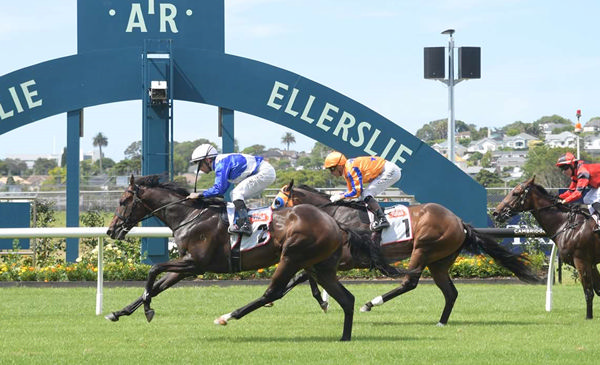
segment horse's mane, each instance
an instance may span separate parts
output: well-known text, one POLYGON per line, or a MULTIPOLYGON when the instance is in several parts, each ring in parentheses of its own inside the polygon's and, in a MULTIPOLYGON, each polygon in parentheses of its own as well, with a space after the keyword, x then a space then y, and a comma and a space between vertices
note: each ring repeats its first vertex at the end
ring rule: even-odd
MULTIPOLYGON (((339 201, 331 204, 333 205, 337 205, 349 207, 354 209, 358 209, 362 210, 366 209, 364 203, 356 201, 349 201, 341 200, 339 201)), ((298 188, 318 195, 324 198, 329 199, 330 195, 327 194, 307 185, 301 184, 303 185, 298 186, 298 188)))
POLYGON ((532 186, 536 188, 539 192, 551 200, 555 204, 563 211, 574 212, 578 212, 582 214, 587 217, 590 215, 586 205, 576 205, 578 204, 571 205, 558 203, 559 197, 549 192, 542 186, 533 182, 532 186))
POLYGON ((306 190, 312 193, 314 193, 323 197, 329 199, 330 195, 329 195, 318 190, 310 186, 303 184, 297 187, 300 189, 306 190))
MULTIPOLYGON (((184 197, 189 195, 189 190, 178 183, 174 181, 160 181, 165 178, 165 174, 153 174, 155 175, 140 176, 135 179, 135 183, 138 185, 150 188, 159 188, 167 190, 184 197)), ((197 199, 198 202, 202 201, 206 205, 214 205, 225 206, 225 201, 221 198, 214 197, 216 198, 209 198, 197 199)))
POLYGON ((185 188, 180 185, 176 182, 172 181, 162 181, 165 177, 165 175, 159 174, 153 174, 155 175, 140 176, 135 179, 135 183, 138 185, 151 188, 160 188, 168 190, 173 192, 179 195, 185 196, 189 195, 189 191, 185 188))

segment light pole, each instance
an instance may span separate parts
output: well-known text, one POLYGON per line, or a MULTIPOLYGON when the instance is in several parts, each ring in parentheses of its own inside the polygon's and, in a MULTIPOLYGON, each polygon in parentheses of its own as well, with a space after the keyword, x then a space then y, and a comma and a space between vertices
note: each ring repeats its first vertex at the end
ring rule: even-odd
POLYGON ((425 79, 437 80, 445 84, 448 88, 448 159, 455 164, 455 129, 454 106, 454 86, 463 80, 480 78, 480 64, 481 52, 480 47, 458 47, 458 79, 455 79, 454 63, 454 40, 453 36, 455 29, 448 29, 440 33, 449 35, 448 52, 448 65, 449 77, 445 80, 444 51, 444 47, 424 47, 424 75, 425 79))
POLYGON ((580 158, 580 134, 582 130, 582 127, 580 121, 581 114, 581 110, 578 109, 576 112, 577 122, 574 129, 574 133, 576 134, 577 156, 578 161, 580 158))
POLYGON ((454 107, 454 85, 463 80, 454 80, 454 40, 453 35, 456 31, 453 29, 447 29, 440 34, 449 34, 448 53, 448 67, 449 73, 448 80, 439 80, 448 86, 448 102, 449 106, 448 127, 448 159, 453 163, 455 163, 455 130, 454 107))

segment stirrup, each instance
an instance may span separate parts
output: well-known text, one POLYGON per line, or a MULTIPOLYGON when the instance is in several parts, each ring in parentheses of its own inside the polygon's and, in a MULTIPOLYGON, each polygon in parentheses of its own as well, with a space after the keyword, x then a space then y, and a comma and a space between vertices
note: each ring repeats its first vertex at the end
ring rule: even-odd
POLYGON ((233 224, 228 228, 228 232, 231 234, 237 234, 248 235, 248 236, 252 235, 252 228, 250 224, 249 223, 245 223, 241 226, 236 225, 238 224, 233 224))
POLYGON ((370 227, 371 231, 379 231, 384 229, 390 227, 390 224, 386 218, 381 218, 379 219, 374 220, 376 221, 371 222, 370 227))

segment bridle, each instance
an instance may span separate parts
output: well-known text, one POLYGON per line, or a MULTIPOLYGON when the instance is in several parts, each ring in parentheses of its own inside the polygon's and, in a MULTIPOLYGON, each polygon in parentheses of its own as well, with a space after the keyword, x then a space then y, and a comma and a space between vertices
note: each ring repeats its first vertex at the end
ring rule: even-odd
MULTIPOLYGON (((138 185, 133 185, 133 191, 131 185, 126 192, 132 194, 133 202, 129 205, 125 207, 126 210, 129 206, 129 214, 125 215, 125 213, 119 214, 118 209, 115 213, 116 216, 123 221, 124 231, 129 232, 136 224, 152 217, 158 212, 172 205, 178 204, 188 199, 187 197, 171 202, 154 209, 150 208, 139 196, 140 189, 138 185), (134 222, 131 217, 137 204, 141 204, 146 211, 146 215, 140 219, 134 222)), ((182 227, 192 222, 201 215, 203 211, 202 211, 193 218, 181 224, 172 230, 173 232, 182 227)))
POLYGON ((518 199, 514 200, 511 204, 507 203, 503 208, 501 214, 500 212, 501 217, 506 219, 515 215, 520 212, 537 212, 553 207, 557 206, 559 204, 556 199, 549 205, 538 208, 524 209, 525 203, 532 188, 532 184, 525 185, 522 183, 518 184, 522 191, 519 196, 518 199))
POLYGON ((288 193, 284 189, 288 186, 284 186, 278 193, 273 202, 271 206, 273 210, 274 209, 278 209, 281 208, 290 207, 290 208, 294 206, 292 197, 292 193, 293 189, 289 189, 288 193), (280 196, 283 195, 283 197, 280 196))

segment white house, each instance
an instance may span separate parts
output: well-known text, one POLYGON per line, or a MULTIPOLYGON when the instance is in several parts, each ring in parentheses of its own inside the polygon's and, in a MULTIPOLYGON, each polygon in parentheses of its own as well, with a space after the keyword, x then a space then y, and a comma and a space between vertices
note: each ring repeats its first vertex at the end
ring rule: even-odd
POLYGON ((502 146, 497 140, 490 138, 485 138, 480 140, 471 142, 467 149, 468 152, 479 152, 483 154, 489 151, 495 151, 502 146))
POLYGON ((583 126, 583 132, 593 132, 595 133, 600 131, 600 117, 596 117, 591 119, 583 126))
POLYGON ((526 133, 521 133, 515 136, 505 137, 503 140, 503 146, 506 147, 516 149, 527 149, 530 142, 538 139, 533 136, 526 133))
POLYGON ((558 134, 551 134, 546 136, 546 140, 545 142, 549 147, 554 148, 565 147, 572 148, 576 148, 576 141, 577 137, 573 132, 565 131, 558 134))

